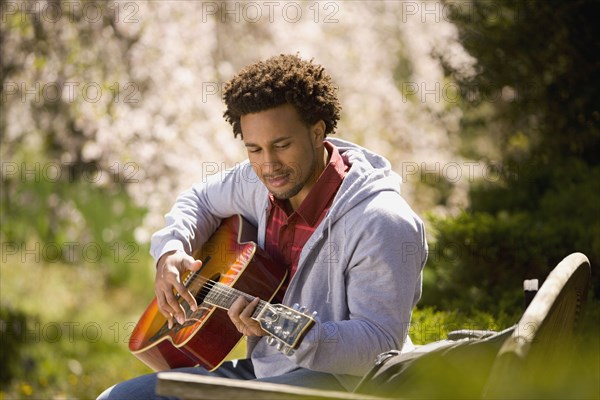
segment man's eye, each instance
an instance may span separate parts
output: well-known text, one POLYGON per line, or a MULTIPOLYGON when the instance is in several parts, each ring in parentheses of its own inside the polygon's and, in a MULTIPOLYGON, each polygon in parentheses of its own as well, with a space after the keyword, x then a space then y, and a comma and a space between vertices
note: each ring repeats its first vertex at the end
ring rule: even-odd
POLYGON ((249 148, 246 150, 250 153, 256 153, 260 152, 260 149, 253 148, 249 148))
POLYGON ((289 147, 289 143, 285 143, 287 144, 281 144, 274 146, 278 149, 284 149, 288 147, 289 147))

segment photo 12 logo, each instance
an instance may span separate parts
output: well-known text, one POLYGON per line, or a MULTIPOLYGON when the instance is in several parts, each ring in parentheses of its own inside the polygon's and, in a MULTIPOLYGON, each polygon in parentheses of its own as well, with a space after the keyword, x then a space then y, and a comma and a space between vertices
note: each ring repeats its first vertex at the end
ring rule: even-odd
POLYGON ((443 182, 456 183, 462 181, 470 183, 480 180, 488 182, 498 182, 504 179, 518 180, 520 175, 520 170, 517 166, 509 165, 489 160, 491 161, 472 161, 448 162, 444 163, 436 162, 432 163, 424 162, 419 163, 415 162, 403 162, 401 165, 401 176, 404 183, 417 180, 422 183, 438 183, 443 182))
POLYGON ((201 21, 205 23, 212 19, 225 23, 238 23, 242 22, 251 23, 267 22, 272 23, 278 20, 282 20, 288 23, 295 23, 300 22, 303 18, 309 19, 315 23, 325 23, 330 24, 339 22, 338 16, 340 9, 339 3, 332 1, 299 2, 293 1, 223 1, 219 2, 209 1, 203 1, 201 9, 201 21))
POLYGON ((415 19, 423 23, 438 23, 444 21, 451 22, 458 17, 473 22, 479 22, 483 21, 492 22, 524 20, 530 18, 530 10, 534 7, 536 7, 535 2, 540 0, 520 0, 510 7, 506 7, 506 2, 498 0, 457 0, 435 1, 412 1, 404 0, 401 2, 402 16, 401 22, 405 23, 410 19, 415 19))
POLYGON ((10 260, 18 260, 22 263, 51 263, 66 262, 75 264, 80 262, 91 263, 98 263, 105 260, 119 264, 119 263, 130 264, 139 262, 138 255, 140 250, 138 244, 134 242, 129 242, 125 243, 115 242, 108 243, 104 242, 64 242, 60 243, 54 242, 42 242, 24 243, 8 241, 1 243, 2 259, 2 263, 6 263, 10 260))
POLYGON ((127 343, 131 334, 136 324, 130 321, 124 322, 114 322, 107 326, 95 321, 80 322, 78 321, 56 321, 41 323, 38 321, 27 321, 25 324, 20 321, 8 321, 0 320, 0 332, 6 335, 22 338, 28 343, 54 343, 63 342, 74 343, 78 341, 84 341, 92 343, 98 342, 102 340, 115 343, 127 343))
POLYGON ((3 83, 2 92, 2 102, 6 102, 12 100, 16 100, 23 103, 32 103, 36 104, 45 103, 54 103, 60 101, 67 103, 72 103, 81 100, 88 103, 99 103, 103 98, 111 102, 118 103, 122 102, 136 104, 140 102, 140 93, 138 85, 133 82, 127 82, 123 83, 115 82, 108 84, 104 83, 90 82, 85 83, 72 81, 68 81, 60 83, 56 82, 22 82, 8 81, 3 83))
POLYGON ((109 18, 118 23, 139 23, 139 4, 134 1, 89 1, 75 0, 53 1, 32 0, 22 1, 12 1, 8 0, 1 3, 0 8, 3 24, 7 23, 10 19, 17 18, 19 22, 33 22, 58 23, 63 21, 74 22, 98 23, 105 18, 109 18))
POLYGON ((491 103, 521 101, 526 101, 531 98, 536 98, 536 94, 540 93, 541 88, 533 83, 526 83, 519 86, 510 86, 508 85, 496 86, 491 85, 486 92, 482 92, 478 85, 467 85, 454 82, 424 81, 404 81, 399 83, 399 87, 402 97, 402 102, 438 103, 443 102, 449 104, 458 104, 463 101, 475 103, 491 103))
POLYGON ((22 182, 48 182, 52 183, 65 182, 72 183, 79 179, 91 183, 102 183, 107 182, 131 184, 140 182, 140 168, 138 164, 134 162, 124 162, 126 163, 115 162, 106 170, 99 169, 96 165, 74 162, 53 162, 2 162, 0 170, 3 180, 16 180, 22 182))

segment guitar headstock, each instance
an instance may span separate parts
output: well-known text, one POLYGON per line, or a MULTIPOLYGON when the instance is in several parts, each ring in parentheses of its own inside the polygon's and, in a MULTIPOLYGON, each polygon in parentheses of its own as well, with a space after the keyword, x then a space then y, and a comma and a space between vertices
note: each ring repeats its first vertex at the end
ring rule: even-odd
POLYGON ((288 355, 292 353, 300 344, 303 338, 315 323, 314 317, 316 313, 308 314, 305 307, 301 307, 296 303, 292 308, 279 304, 268 304, 256 318, 260 324, 263 330, 272 335, 266 340, 269 344, 273 345, 277 344, 277 349, 288 355))

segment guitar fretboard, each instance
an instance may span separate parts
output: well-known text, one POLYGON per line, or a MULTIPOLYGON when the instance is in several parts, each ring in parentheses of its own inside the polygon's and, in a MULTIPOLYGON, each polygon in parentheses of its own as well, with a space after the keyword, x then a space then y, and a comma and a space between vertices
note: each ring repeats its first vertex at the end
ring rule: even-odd
MULTIPOLYGON (((254 301, 254 297, 238 290, 230 287, 218 282, 214 282, 204 298, 204 301, 210 304, 223 309, 229 310, 237 298, 241 296, 245 298, 249 302, 254 301)), ((251 317, 256 320, 264 308, 269 304, 266 301, 260 300, 251 317)))

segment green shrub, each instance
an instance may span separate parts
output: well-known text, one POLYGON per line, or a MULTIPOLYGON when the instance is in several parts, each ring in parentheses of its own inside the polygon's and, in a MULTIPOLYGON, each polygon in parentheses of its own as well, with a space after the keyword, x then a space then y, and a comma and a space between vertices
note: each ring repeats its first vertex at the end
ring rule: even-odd
POLYGON ((26 344, 27 323, 30 318, 24 312, 4 306, 0 308, 0 341, 1 345, 0 358, 0 384, 7 385, 16 377, 24 373, 23 367, 26 361, 23 355, 23 349, 26 344))

